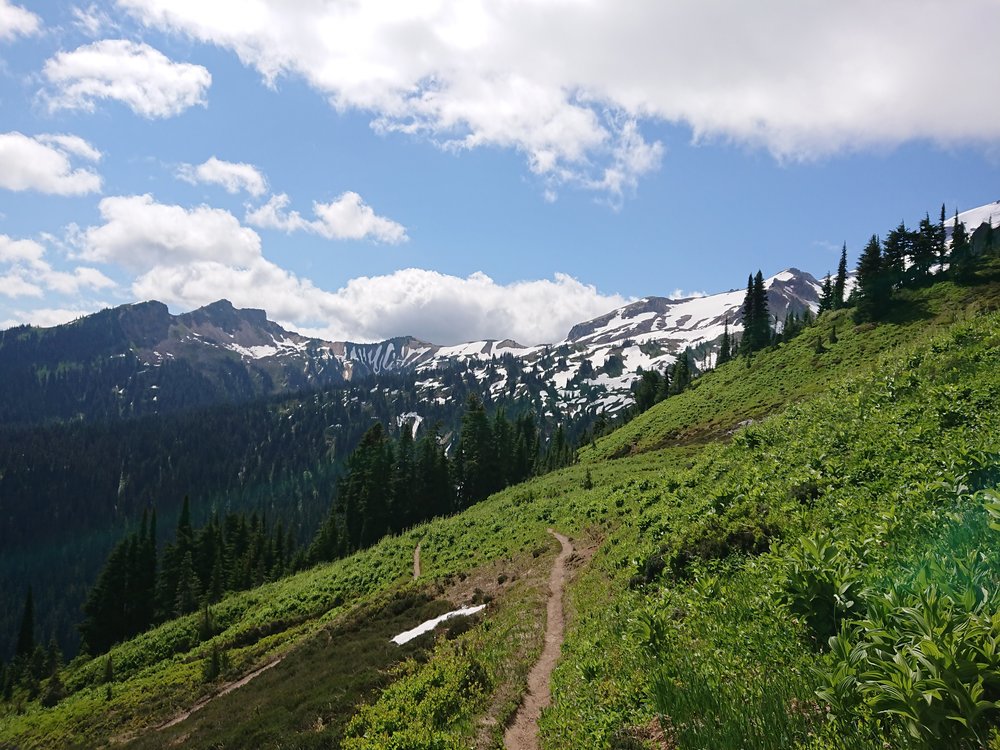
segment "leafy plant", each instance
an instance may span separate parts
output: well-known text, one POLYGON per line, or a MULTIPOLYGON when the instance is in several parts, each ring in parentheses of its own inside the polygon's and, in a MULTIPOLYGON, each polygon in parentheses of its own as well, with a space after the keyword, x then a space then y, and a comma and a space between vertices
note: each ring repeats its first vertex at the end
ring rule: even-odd
POLYGON ((812 536, 803 537, 788 556, 788 566, 784 588, 784 598, 792 612, 803 618, 817 641, 823 643, 836 634, 844 621, 858 617, 863 610, 863 590, 860 565, 852 560, 834 540, 831 533, 821 531, 812 536))

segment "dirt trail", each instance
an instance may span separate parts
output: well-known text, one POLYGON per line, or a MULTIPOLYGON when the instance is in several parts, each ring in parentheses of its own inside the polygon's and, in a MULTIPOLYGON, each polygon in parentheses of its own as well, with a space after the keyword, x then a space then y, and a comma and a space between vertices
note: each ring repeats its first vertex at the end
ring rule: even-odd
POLYGON ((156 731, 161 731, 179 724, 217 698, 228 694, 244 686, 264 672, 279 664, 285 657, 281 656, 262 666, 238 680, 227 683, 214 693, 199 700, 188 710, 182 713, 163 724, 156 727, 156 731))
POLYGON ((544 647, 541 655, 528 676, 528 689, 513 722, 504 733, 504 745, 507 750, 538 750, 538 723, 542 710, 551 703, 550 679, 559 655, 564 636, 564 617, 562 605, 563 593, 567 577, 566 564, 574 549, 566 537, 549 528, 550 533, 560 542, 562 549, 555 562, 549 580, 549 593, 544 647))
POLYGON ((418 542, 414 550, 413 557, 413 576, 414 580, 418 579, 421 575, 420 554, 422 542, 418 542))

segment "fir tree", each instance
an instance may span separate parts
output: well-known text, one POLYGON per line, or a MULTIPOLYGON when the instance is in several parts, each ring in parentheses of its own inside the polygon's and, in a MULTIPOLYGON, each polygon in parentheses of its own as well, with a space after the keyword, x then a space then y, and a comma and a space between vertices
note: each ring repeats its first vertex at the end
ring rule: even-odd
POLYGON ((905 222, 901 221, 899 225, 888 233, 885 240, 882 255, 881 272, 887 284, 894 289, 900 288, 905 283, 907 263, 912 261, 916 243, 916 235, 905 226, 905 222))
POLYGON ((29 658, 35 650, 34 629, 34 609, 32 588, 29 586, 26 594, 15 652, 17 657, 25 658, 29 658))
POLYGON ((948 259, 947 252, 946 210, 943 202, 940 211, 939 223, 935 226, 937 231, 935 245, 935 249, 939 265, 943 268, 946 264, 948 259))
POLYGON ((927 284, 931 279, 931 270, 938 256, 937 249, 937 241, 938 233, 937 229, 930 220, 928 214, 920 221, 918 229, 914 236, 912 258, 913 265, 911 269, 912 277, 917 284, 927 284))
POLYGON ((721 341, 719 353, 716 362, 717 367, 731 360, 732 356, 732 343, 730 339, 729 329, 728 328, 729 320, 728 315, 725 317, 724 330, 721 341))
POLYGON ((974 277, 975 269, 971 244, 964 223, 959 221, 957 208, 952 233, 952 239, 950 255, 950 272, 954 280, 959 283, 969 283, 974 277))
POLYGON ((881 245, 877 235, 873 235, 863 251, 858 264, 857 271, 858 301, 854 319, 858 322, 872 321, 880 319, 885 311, 889 300, 890 290, 883 275, 881 252, 881 245))
POLYGON ((826 311, 834 309, 834 296, 833 283, 829 271, 823 281, 819 298, 819 305, 818 312, 821 314, 826 311))
POLYGON ((691 371, 689 359, 688 350, 684 350, 674 363, 671 381, 671 388, 674 394, 678 394, 684 391, 690 383, 691 379, 691 371))
POLYGON ((845 296, 847 273, 847 257, 846 242, 843 245, 833 290, 833 309, 839 309, 845 306, 846 300, 845 296))

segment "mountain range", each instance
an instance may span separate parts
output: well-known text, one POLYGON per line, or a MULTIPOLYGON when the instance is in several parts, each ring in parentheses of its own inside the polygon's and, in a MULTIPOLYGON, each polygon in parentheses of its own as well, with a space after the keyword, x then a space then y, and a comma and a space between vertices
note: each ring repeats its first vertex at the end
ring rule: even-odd
MULTIPOLYGON (((585 411, 615 413, 629 406, 631 385, 641 370, 663 369, 689 348, 696 369, 710 367, 727 321, 734 334, 741 328, 743 289, 706 296, 682 298, 647 297, 572 327, 563 341, 527 347, 511 340, 486 340, 443 346, 404 336, 370 344, 309 338, 270 321, 263 310, 235 308, 225 299, 187 313, 172 315, 164 303, 149 301, 108 309, 48 330, 25 325, 0 332, 0 376, 7 385, 0 394, 0 423, 11 424, 164 414, 188 408, 361 382, 389 374, 415 374, 421 398, 441 402, 452 394, 442 371, 456 362, 467 365, 487 400, 530 400, 545 413, 573 416, 585 411), (503 362, 517 359, 519 367, 504 369, 503 362)), ((792 267, 766 280, 770 312, 777 321, 817 306, 820 285, 812 275, 792 267)))

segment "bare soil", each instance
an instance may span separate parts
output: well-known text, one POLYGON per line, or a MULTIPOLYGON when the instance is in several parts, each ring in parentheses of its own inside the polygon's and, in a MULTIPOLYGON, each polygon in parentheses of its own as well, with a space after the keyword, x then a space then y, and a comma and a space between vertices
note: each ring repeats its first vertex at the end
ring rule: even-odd
POLYGON ((421 544, 419 541, 414 550, 413 557, 413 579, 415 580, 419 578, 421 574, 420 558, 421 544))
POLYGON ((504 736, 504 747, 508 750, 538 750, 538 723, 542 710, 551 703, 550 684, 552 672, 558 659, 564 637, 565 623, 562 602, 567 576, 567 563, 575 551, 568 538, 549 528, 549 532, 559 541, 562 548, 553 566, 549 581, 549 595, 547 605, 547 619, 543 652, 528 675, 528 688, 521 705, 504 736))

